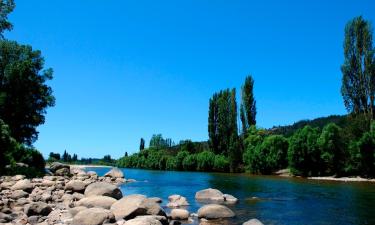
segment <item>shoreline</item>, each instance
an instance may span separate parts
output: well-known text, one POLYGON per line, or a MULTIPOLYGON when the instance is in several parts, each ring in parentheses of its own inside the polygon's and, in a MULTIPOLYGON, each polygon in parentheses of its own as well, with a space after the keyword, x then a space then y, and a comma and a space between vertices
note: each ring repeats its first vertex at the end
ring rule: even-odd
POLYGON ((366 182, 375 183, 375 179, 364 178, 362 177, 338 177, 340 178, 333 177, 327 176, 329 177, 307 177, 307 179, 312 180, 330 181, 348 182, 366 182))
POLYGON ((98 168, 102 167, 107 168, 114 168, 113 166, 99 165, 83 165, 71 164, 67 164, 72 168, 77 168, 81 169, 86 168, 98 168))

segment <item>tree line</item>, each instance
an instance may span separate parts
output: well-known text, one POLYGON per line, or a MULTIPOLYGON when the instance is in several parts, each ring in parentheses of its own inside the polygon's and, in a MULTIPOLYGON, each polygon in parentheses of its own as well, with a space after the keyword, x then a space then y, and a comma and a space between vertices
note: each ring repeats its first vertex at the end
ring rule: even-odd
POLYGON ((342 116, 332 116, 311 121, 302 121, 288 127, 275 127, 271 129, 262 129, 256 126, 256 101, 253 93, 254 81, 252 76, 247 76, 241 89, 241 102, 238 110, 236 99, 236 89, 225 89, 213 94, 209 100, 208 121, 208 131, 209 137, 208 144, 205 148, 198 151, 187 151, 185 144, 179 145, 175 151, 171 151, 171 146, 156 147, 152 144, 147 150, 143 147, 139 153, 121 158, 118 162, 118 166, 153 169, 239 172, 248 171, 252 173, 269 174, 281 169, 288 168, 292 174, 301 176, 346 175, 360 175, 366 177, 375 177, 375 134, 374 111, 375 89, 375 62, 372 36, 373 32, 370 22, 365 20, 361 17, 357 17, 347 23, 345 28, 344 49, 344 62, 341 68, 342 74, 342 85, 341 92, 348 115, 342 116), (241 125, 237 126, 238 112, 241 125))

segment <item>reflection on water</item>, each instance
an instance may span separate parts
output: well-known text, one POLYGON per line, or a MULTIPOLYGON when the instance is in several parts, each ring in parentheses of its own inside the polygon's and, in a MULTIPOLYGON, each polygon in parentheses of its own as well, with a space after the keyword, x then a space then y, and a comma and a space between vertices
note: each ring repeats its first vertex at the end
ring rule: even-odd
MULTIPOLYGON (((351 183, 300 179, 296 178, 286 178, 270 176, 254 176, 242 174, 230 174, 187 172, 155 171, 132 169, 123 169, 126 178, 135 178, 138 182, 122 185, 121 189, 124 195, 135 194, 143 194, 149 197, 157 196, 163 199, 162 205, 166 205, 168 196, 174 194, 179 194, 185 196, 191 204, 187 209, 192 212, 196 212, 202 204, 198 202, 194 198, 196 191, 210 187, 219 189, 224 193, 232 194, 241 201, 237 204, 229 207, 236 213, 236 218, 230 223, 241 224, 248 219, 257 218, 266 224, 290 224, 294 225, 309 224, 317 225, 334 224, 340 225, 351 224, 375 224, 375 184, 367 183, 351 183)), ((87 168, 93 170, 102 175, 107 172, 109 168, 87 168)))

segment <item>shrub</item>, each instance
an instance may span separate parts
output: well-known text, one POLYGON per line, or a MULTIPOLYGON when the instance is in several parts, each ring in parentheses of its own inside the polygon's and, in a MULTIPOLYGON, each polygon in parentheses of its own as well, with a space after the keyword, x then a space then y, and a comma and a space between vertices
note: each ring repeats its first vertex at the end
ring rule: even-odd
POLYGON ((196 170, 197 167, 197 163, 196 154, 191 154, 184 158, 183 163, 182 161, 183 169, 188 171, 192 171, 196 170))
POLYGON ((228 158, 227 158, 223 155, 216 155, 214 159, 214 164, 213 169, 216 171, 221 172, 225 172, 229 171, 229 162, 228 158))
POLYGON ((207 151, 205 151, 198 153, 196 158, 197 162, 197 170, 202 171, 212 171, 214 164, 215 155, 213 152, 209 151, 205 150, 207 151))

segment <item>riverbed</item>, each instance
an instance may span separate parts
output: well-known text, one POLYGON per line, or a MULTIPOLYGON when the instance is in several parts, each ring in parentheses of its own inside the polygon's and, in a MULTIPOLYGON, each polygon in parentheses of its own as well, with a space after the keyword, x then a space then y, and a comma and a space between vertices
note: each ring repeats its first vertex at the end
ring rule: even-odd
MULTIPOLYGON (((162 207, 166 205, 168 196, 174 194, 179 194, 185 196, 191 205, 187 208, 190 212, 196 212, 202 204, 194 200, 195 192, 209 187, 218 189, 225 193, 233 195, 240 200, 238 204, 229 207, 236 213, 236 217, 229 222, 233 224, 240 224, 252 218, 257 218, 267 225, 280 224, 296 225, 311 224, 318 225, 335 224, 339 225, 354 224, 375 224, 375 184, 370 182, 341 182, 272 176, 258 176, 243 174, 235 174, 192 172, 158 171, 135 169, 122 169, 127 179, 134 179, 138 181, 121 185, 121 189, 124 195, 135 194, 143 194, 149 197, 159 197, 163 199, 162 207)), ((96 172, 101 176, 111 168, 100 168, 85 168, 96 172)))

